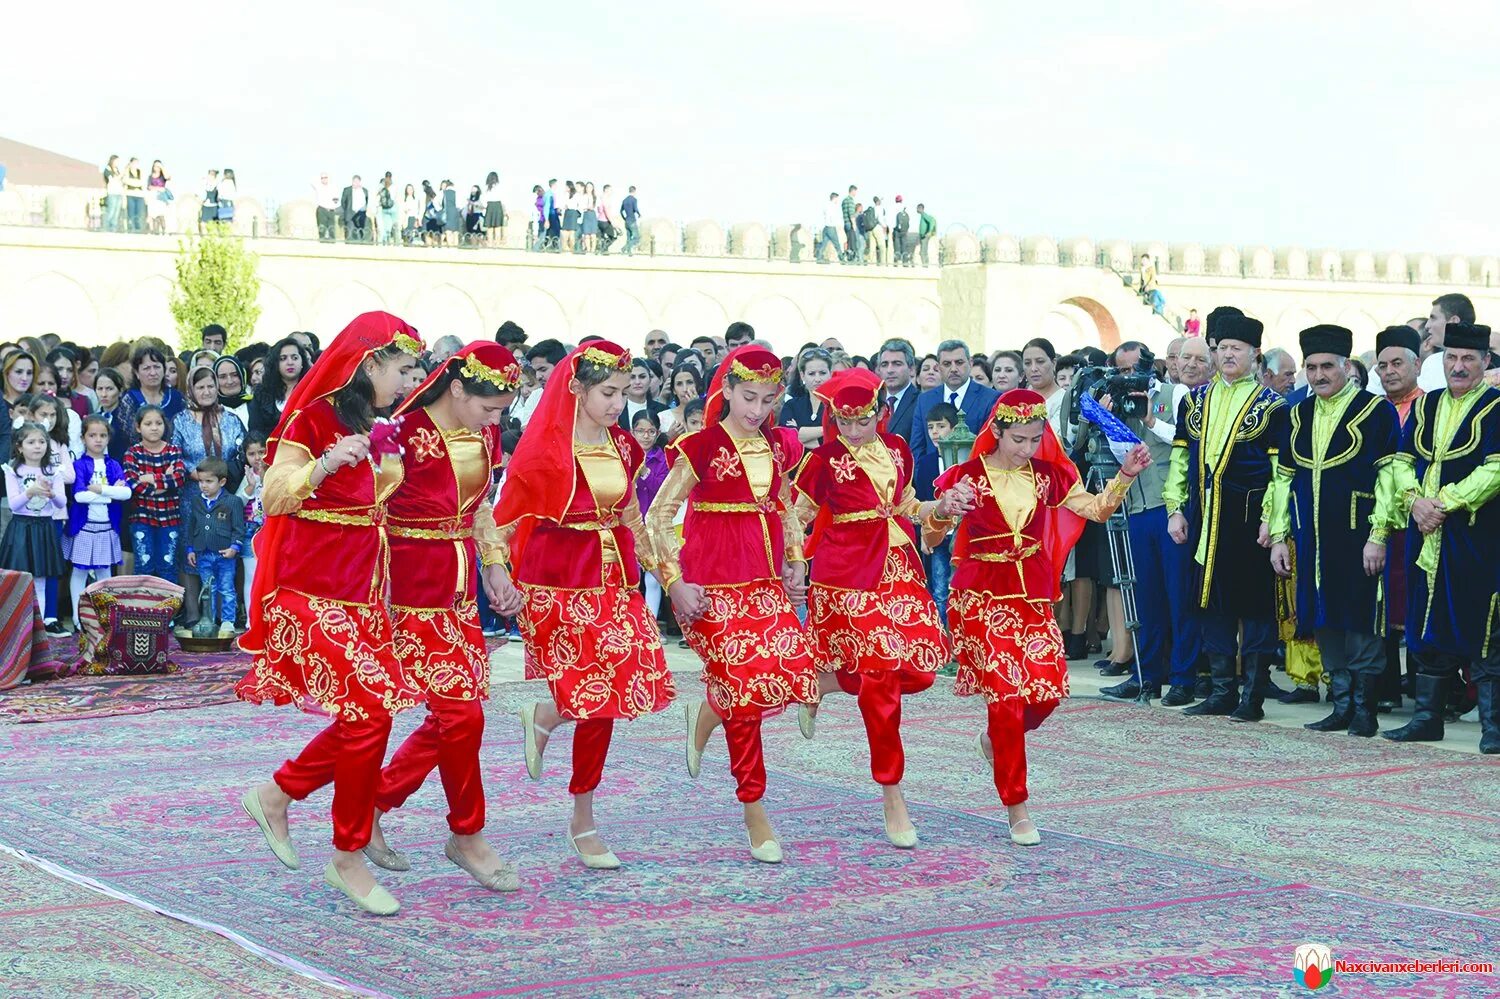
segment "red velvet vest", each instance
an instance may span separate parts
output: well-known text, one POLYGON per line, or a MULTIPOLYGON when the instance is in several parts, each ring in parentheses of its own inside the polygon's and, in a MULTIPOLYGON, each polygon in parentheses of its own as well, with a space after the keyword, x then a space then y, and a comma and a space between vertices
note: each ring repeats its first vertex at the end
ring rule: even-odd
POLYGON ((996 597, 1012 597, 1033 600, 1055 600, 1063 565, 1053 565, 1043 539, 1043 509, 1059 507, 1077 481, 1077 472, 1034 459, 1030 462, 1038 501, 1026 525, 1010 525, 998 506, 982 458, 975 458, 951 468, 940 477, 935 487, 939 495, 960 478, 968 478, 977 496, 977 507, 964 516, 958 528, 958 545, 966 541, 966 554, 956 559, 956 566, 950 585, 952 589, 984 590, 996 597))
POLYGON ((397 437, 403 450, 404 479, 387 503, 388 533, 392 560, 391 601, 400 608, 452 610, 457 596, 471 602, 475 597, 477 552, 473 537, 474 511, 486 500, 493 471, 500 467, 502 454, 498 426, 481 427, 482 454, 477 462, 453 462, 448 441, 424 408, 403 415, 397 437))
MULTIPOLYGON (((610 531, 619 555, 627 584, 633 587, 640 582, 634 535, 623 524, 622 519, 633 495, 633 487, 628 486, 620 500, 608 509, 598 509, 581 466, 574 460, 574 491, 572 501, 560 524, 549 521, 536 521, 523 550, 514 576, 517 582, 566 589, 597 589, 603 585, 604 564, 601 532, 610 531)), ((623 462, 628 484, 633 483, 644 461, 644 453, 631 433, 618 427, 610 427, 610 436, 623 462)))
MULTIPOLYGON (((809 549, 814 582, 847 589, 874 589, 880 581, 890 543, 888 524, 912 476, 913 466, 908 445, 899 437, 888 433, 879 435, 891 454, 896 476, 890 501, 882 501, 873 482, 845 443, 839 438, 818 448, 809 455, 797 477, 796 487, 817 503, 826 516, 816 549, 809 549)), ((912 535, 911 521, 901 517, 899 525, 912 535)))
MULTIPOLYGON (((341 469, 327 478, 288 520, 285 539, 281 547, 280 585, 308 595, 356 604, 372 604, 383 602, 389 554, 384 535, 385 506, 377 503, 376 474, 369 460, 341 469)), ((297 447, 316 459, 349 433, 326 398, 304 408, 285 426, 278 447, 297 447)), ((381 491, 386 497, 401 478, 401 462, 387 455, 381 471, 381 491)))
POLYGON ((802 449, 792 428, 771 428, 763 432, 770 445, 773 469, 769 491, 764 499, 757 500, 732 438, 720 424, 682 438, 672 448, 680 457, 689 461, 698 480, 689 497, 680 562, 685 580, 702 585, 732 585, 767 579, 780 580, 785 548, 781 515, 785 508, 780 499, 783 482, 802 458, 802 449))

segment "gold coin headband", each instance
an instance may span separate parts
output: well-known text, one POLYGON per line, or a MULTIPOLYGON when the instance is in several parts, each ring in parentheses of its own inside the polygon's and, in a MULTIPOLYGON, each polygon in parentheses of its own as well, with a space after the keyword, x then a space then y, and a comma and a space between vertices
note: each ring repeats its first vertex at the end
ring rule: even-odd
POLYGON ((393 336, 392 344, 402 351, 413 356, 420 356, 423 348, 420 342, 408 334, 401 332, 396 332, 393 336))
POLYGON ((1048 415, 1045 402, 1038 403, 1027 403, 1016 406, 1012 406, 1005 404, 997 404, 992 422, 1003 423, 1023 423, 1041 419, 1046 419, 1048 415))
POLYGON ((461 371, 462 376, 472 380, 485 382, 502 391, 511 391, 518 387, 521 380, 521 373, 519 365, 513 362, 502 369, 496 369, 482 363, 476 355, 470 355, 466 358, 461 371))
POLYGON ((771 384, 780 383, 782 379, 782 370, 779 364, 775 365, 768 363, 758 369, 751 369, 738 360, 733 360, 731 364, 730 373, 743 381, 771 384))
POLYGON ((877 410, 879 403, 878 397, 865 406, 858 406, 832 407, 836 417, 848 420, 862 419, 873 415, 877 410))
POLYGON ((620 371, 629 371, 632 366, 632 358, 628 350, 616 355, 602 349, 594 347, 586 347, 581 356, 581 360, 604 367, 612 367, 620 371))

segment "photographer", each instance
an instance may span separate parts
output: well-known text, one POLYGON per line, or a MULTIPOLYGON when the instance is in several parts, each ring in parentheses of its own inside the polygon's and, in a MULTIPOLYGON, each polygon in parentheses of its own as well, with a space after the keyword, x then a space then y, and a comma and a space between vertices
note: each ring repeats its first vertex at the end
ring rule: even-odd
MULTIPOLYGON (((1116 348, 1108 368, 1080 371, 1073 384, 1118 418, 1150 448, 1153 461, 1136 479, 1125 499, 1139 616, 1138 649, 1141 658, 1140 673, 1147 693, 1159 697, 1164 681, 1172 686, 1162 702, 1170 707, 1192 702, 1194 664, 1199 654, 1200 638, 1191 600, 1191 552, 1186 546, 1175 544, 1169 535, 1163 491, 1169 468, 1177 414, 1187 387, 1158 380, 1152 372, 1154 359, 1145 345, 1131 340, 1116 348)), ((1077 446, 1090 465, 1109 466, 1118 464, 1103 433, 1079 414, 1077 446)), ((1126 640, 1122 604, 1115 590, 1110 598, 1111 626, 1117 647, 1126 640)), ((1142 692, 1133 676, 1101 692, 1107 697, 1132 700, 1142 692)), ((1080 392, 1074 392, 1073 405, 1081 408, 1080 392)))

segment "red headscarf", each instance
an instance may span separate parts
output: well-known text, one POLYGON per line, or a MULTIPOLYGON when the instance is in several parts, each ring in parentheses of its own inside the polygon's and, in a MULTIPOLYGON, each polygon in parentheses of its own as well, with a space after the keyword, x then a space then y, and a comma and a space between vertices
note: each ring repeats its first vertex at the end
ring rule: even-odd
POLYGON ((586 362, 626 373, 632 368, 630 351, 608 341, 596 340, 578 346, 554 368, 506 470, 506 482, 495 506, 495 520, 499 526, 517 525, 511 543, 512 565, 519 564, 522 550, 537 520, 561 522, 572 503, 576 488, 576 464, 573 452, 574 430, 580 398, 571 392, 568 385, 577 375, 580 364, 586 362))
POLYGON ((432 371, 422 383, 409 393, 394 413, 399 417, 414 407, 418 399, 454 366, 461 366, 459 373, 466 377, 488 383, 503 392, 514 392, 521 382, 521 368, 512 352, 504 346, 489 342, 477 342, 465 346, 432 371))
MULTIPOLYGON (((728 354, 713 375, 705 401, 705 427, 710 428, 721 423, 724 409, 723 396, 727 376, 732 373, 745 381, 780 385, 782 381, 782 366, 779 358, 769 350, 752 344, 747 344, 736 348, 728 354)), ((767 417, 763 426, 769 426, 774 416, 774 409, 767 417)))
MULTIPOLYGON (((1054 466, 1074 484, 1080 479, 1078 471, 1063 449, 1047 419, 1046 399, 1033 390, 1017 388, 1007 391, 998 399, 971 450, 970 459, 981 458, 995 450, 999 439, 994 425, 1025 423, 1040 420, 1043 425, 1043 436, 1033 460, 1054 466)), ((1060 577, 1068 555, 1076 544, 1085 527, 1085 520, 1065 507, 1051 507, 1040 504, 1035 516, 1042 519, 1040 536, 1043 548, 1060 577)), ((967 550, 967 536, 961 533, 955 542, 955 555, 961 557, 967 550)))
MULTIPOLYGON (((881 411, 881 390, 884 382, 876 373, 863 368, 855 367, 835 372, 813 393, 824 403, 822 417, 825 444, 837 438, 835 418, 841 415, 847 419, 858 419, 881 411)), ((881 433, 886 433, 890 412, 882 412, 877 429, 881 433)))
MULTIPOLYGON (((300 410, 346 386, 365 359, 375 352, 395 344, 416 357, 424 348, 417 331, 396 316, 382 311, 358 315, 332 342, 288 396, 282 416, 267 445, 267 465, 274 461, 279 439, 289 423, 300 410)), ((247 631, 238 642, 242 650, 254 653, 264 648, 265 628, 262 617, 264 599, 279 588, 279 555, 288 519, 287 515, 269 515, 257 534, 253 545, 258 565, 247 607, 247 631)))

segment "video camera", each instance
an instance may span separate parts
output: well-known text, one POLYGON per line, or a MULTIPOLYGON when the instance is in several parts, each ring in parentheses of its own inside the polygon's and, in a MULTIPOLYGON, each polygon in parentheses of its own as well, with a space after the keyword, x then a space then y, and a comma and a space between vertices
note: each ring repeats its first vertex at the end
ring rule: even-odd
POLYGON ((1080 421, 1082 397, 1086 394, 1097 400, 1107 395, 1112 399, 1112 412, 1122 420, 1143 419, 1148 411, 1150 386, 1154 368, 1154 356, 1143 346, 1136 367, 1131 372, 1122 372, 1112 365, 1095 366, 1079 369, 1075 374, 1071 421, 1076 424, 1080 421))

